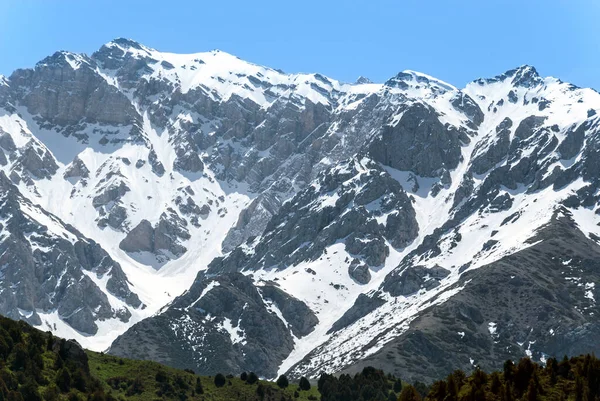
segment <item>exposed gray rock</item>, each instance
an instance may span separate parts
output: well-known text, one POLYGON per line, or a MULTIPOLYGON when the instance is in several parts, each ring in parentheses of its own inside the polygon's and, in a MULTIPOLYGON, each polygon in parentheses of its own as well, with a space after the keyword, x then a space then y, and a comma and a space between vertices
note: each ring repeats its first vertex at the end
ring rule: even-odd
POLYGON ((66 169, 63 176, 65 178, 75 178, 79 177, 84 178, 88 178, 90 173, 84 162, 77 156, 72 162, 66 169))
POLYGON ((158 223, 153 227, 149 221, 143 220, 133 229, 127 235, 118 246, 123 250, 130 253, 147 252, 160 256, 160 259, 167 259, 178 258, 188 250, 180 242, 191 238, 186 227, 187 221, 179 217, 174 210, 169 209, 161 215, 158 223))
POLYGON ((596 315, 599 307, 585 296, 585 290, 574 281, 566 279, 574 271, 583 282, 595 282, 599 279, 598 268, 600 246, 584 236, 565 211, 560 211, 552 222, 531 239, 531 246, 491 264, 465 273, 457 285, 466 287, 446 302, 425 310, 411 324, 407 332, 384 346, 380 351, 348 368, 345 372, 354 373, 366 366, 376 366, 410 380, 433 380, 448 374, 458 367, 468 371, 472 360, 486 371, 499 370, 506 359, 518 359, 530 352, 533 359, 599 352, 596 315), (494 334, 490 332, 490 323, 494 324, 494 334))
POLYGON ((565 138, 560 144, 558 148, 559 153, 563 159, 570 159, 576 156, 581 150, 583 146, 585 138, 585 132, 589 127, 585 123, 576 128, 573 127, 567 131, 565 138))
POLYGON ((7 133, 1 130, 0 131, 0 146, 4 149, 9 152, 13 152, 17 149, 15 144, 10 134, 7 133))
POLYGON ((402 171, 411 171, 418 175, 426 177, 440 177, 444 170, 453 169, 458 165, 461 154, 461 147, 470 141, 469 137, 465 131, 461 131, 454 127, 444 125, 440 122, 436 113, 430 106, 415 102, 406 109, 401 119, 394 125, 384 126, 381 134, 375 137, 369 147, 369 154, 376 161, 402 171))
POLYGON ((119 200, 123 196, 130 191, 129 187, 122 181, 117 182, 119 183, 114 183, 102 189, 102 192, 95 196, 92 201, 92 205, 97 208, 119 200))
POLYGON ((30 173, 36 178, 49 178, 57 172, 58 166, 55 161, 53 156, 47 150, 40 147, 31 140, 24 148, 20 150, 20 155, 15 165, 15 169, 24 170, 30 173))
MULTIPOLYGON (((256 371, 267 377, 275 377, 280 363, 293 348, 293 338, 285 325, 275 313, 270 312, 251 279, 237 272, 209 279, 201 273, 187 293, 176 299, 167 311, 136 324, 112 344, 110 354, 155 360, 179 368, 191 368, 200 374, 209 374, 219 371, 233 372, 256 371), (235 337, 223 328, 225 320, 237 332, 235 337), (160 338, 160 343, 155 342, 155 338, 160 338), (244 340, 237 340, 237 335, 244 340)), ((291 326, 303 333, 313 325, 310 313, 300 304, 286 294, 274 293, 294 322, 291 326), (290 316, 299 311, 301 316, 290 316)))
POLYGON ((417 292, 422 289, 428 290, 434 288, 439 285, 440 280, 448 276, 450 272, 448 270, 436 265, 431 268, 417 265, 413 266, 408 266, 399 274, 394 271, 387 276, 382 286, 383 290, 388 292, 393 296, 409 296, 417 292))
POLYGON ((131 230, 128 234, 121 242, 119 246, 121 249, 127 252, 152 252, 155 250, 154 245, 154 229, 148 220, 142 220, 136 227, 131 230))
POLYGON ((484 114, 474 100, 464 93, 460 91, 451 101, 452 106, 459 110, 463 112, 470 118, 473 123, 475 127, 479 127, 484 119, 484 114))
POLYGON ((106 294, 94 283, 90 276, 104 277, 108 274, 107 289, 109 293, 121 299, 134 308, 142 306, 139 298, 130 289, 127 280, 120 267, 97 243, 84 237, 80 233, 22 197, 17 189, 4 174, 0 172, 0 216, 3 220, 3 236, 0 242, 0 261, 2 279, 0 283, 0 313, 15 319, 23 319, 33 324, 42 324, 38 312, 51 313, 56 311, 61 319, 78 331, 92 335, 97 332, 97 321, 112 318, 128 321, 131 315, 129 309, 113 310, 106 294), (35 211, 56 226, 50 229, 22 211, 21 205, 35 211), (63 231, 62 235, 53 234, 58 230, 63 231))
POLYGON ((289 295, 282 290, 272 285, 266 285, 259 288, 259 291, 263 294, 263 299, 272 301, 277 307, 281 311, 282 315, 291 326, 292 331, 296 337, 300 338, 310 334, 318 323, 318 319, 309 307, 303 302, 289 295))
POLYGON ((62 126, 79 123, 83 120, 91 123, 97 123, 116 125, 126 125, 135 124, 140 118, 135 109, 125 95, 112 86, 96 72, 93 61, 85 56, 77 55, 66 52, 58 52, 53 55, 39 62, 34 69, 18 70, 10 76, 11 87, 19 93, 20 102, 26 107, 32 115, 37 115, 52 123, 62 126), (69 60, 79 64, 79 68, 73 69, 69 60))
POLYGON ((348 272, 349 276, 353 278, 356 281, 361 284, 367 284, 371 280, 371 276, 369 268, 367 264, 363 262, 358 259, 353 259, 353 260, 348 267, 348 272))
POLYGON ((335 322, 327 333, 330 334, 349 326, 376 309, 385 303, 385 301, 376 295, 370 296, 364 294, 360 294, 351 308, 347 311, 344 314, 339 320, 335 322))
POLYGON ((476 145, 474 154, 478 155, 472 159, 471 165, 474 173, 478 174, 482 174, 490 170, 508 156, 510 145, 510 138, 511 128, 513 123, 511 119, 507 117, 496 127, 496 135, 492 143, 488 146, 487 142, 489 138, 484 139, 476 145), (480 150, 487 146, 487 150, 485 152, 481 152, 480 150))
POLYGON ((352 159, 319 175, 315 185, 307 188, 283 205, 270 220, 259 242, 251 253, 246 254, 243 249, 237 248, 225 258, 217 258, 209 265, 209 271, 216 274, 222 272, 276 267, 282 269, 300 262, 318 259, 327 247, 340 240, 344 241, 347 251, 372 266, 381 266, 389 253, 385 240, 398 247, 405 246, 417 237, 418 227, 411 202, 399 183, 375 163, 367 159, 360 160, 352 159), (379 223, 377 218, 384 216, 385 225, 379 223))
POLYGON ((151 149, 149 153, 148 160, 148 161, 152 168, 152 170, 156 175, 160 176, 164 175, 165 171, 163 164, 158 160, 158 157, 154 149, 151 149))

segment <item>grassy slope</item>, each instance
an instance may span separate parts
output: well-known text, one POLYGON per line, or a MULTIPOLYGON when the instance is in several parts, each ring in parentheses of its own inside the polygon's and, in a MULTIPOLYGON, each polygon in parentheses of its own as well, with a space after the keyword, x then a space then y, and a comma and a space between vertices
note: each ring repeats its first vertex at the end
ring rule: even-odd
MULTIPOLYGON (((105 384, 107 394, 110 390, 114 396, 125 398, 129 400, 144 400, 161 399, 156 395, 160 385, 155 379, 156 375, 160 370, 165 371, 171 382, 175 381, 177 376, 181 376, 190 388, 186 393, 190 400, 210 400, 214 401, 227 400, 258 400, 257 390, 258 384, 250 385, 244 382, 238 377, 227 379, 229 383, 219 389, 215 386, 213 377, 197 376, 191 373, 164 366, 154 362, 131 360, 88 351, 89 363, 91 374, 105 384), (108 379, 120 376, 130 378, 140 378, 143 385, 143 393, 126 397, 126 389, 115 390, 107 384, 108 379), (197 377, 200 377, 204 394, 191 396, 194 389, 197 377)), ((308 391, 299 391, 297 384, 292 384, 287 388, 283 390, 272 382, 260 381, 266 388, 270 388, 272 393, 271 397, 265 395, 265 400, 270 398, 277 400, 286 399, 303 401, 308 400, 311 395, 318 399, 319 395, 315 385, 308 391), (299 394, 299 398, 293 398, 296 390, 299 394)))

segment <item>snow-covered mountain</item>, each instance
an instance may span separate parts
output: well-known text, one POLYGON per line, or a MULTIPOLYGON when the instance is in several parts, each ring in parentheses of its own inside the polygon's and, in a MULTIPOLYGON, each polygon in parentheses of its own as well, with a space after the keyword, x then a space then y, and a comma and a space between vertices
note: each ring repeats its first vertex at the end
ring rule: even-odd
POLYGON ((183 55, 160 52, 127 39, 116 39, 90 56, 61 51, 0 81, 0 182, 5 197, 0 206, 0 291, 11 295, 0 303, 0 312, 79 340, 84 346, 126 356, 153 359, 202 372, 253 370, 271 378, 280 373, 315 375, 322 371, 353 371, 369 362, 406 377, 433 378, 461 365, 495 367, 509 357, 529 355, 539 360, 553 354, 600 350, 600 341, 588 340, 595 327, 600 185, 600 93, 539 76, 534 67, 524 66, 490 79, 479 79, 460 89, 422 73, 405 70, 380 85, 363 78, 350 85, 316 74, 293 74, 255 65, 220 51, 183 55))

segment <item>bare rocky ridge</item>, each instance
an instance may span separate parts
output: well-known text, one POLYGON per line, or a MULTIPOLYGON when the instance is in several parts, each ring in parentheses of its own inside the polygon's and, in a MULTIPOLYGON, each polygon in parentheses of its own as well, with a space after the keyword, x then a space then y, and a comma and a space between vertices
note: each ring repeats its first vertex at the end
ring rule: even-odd
POLYGON ((365 366, 379 366, 387 371, 401 373, 409 380, 435 379, 458 367, 468 372, 476 365, 487 371, 501 368, 503 361, 521 354, 530 354, 535 360, 561 355, 577 355, 588 352, 598 352, 600 347, 595 316, 599 310, 594 300, 598 293, 596 287, 585 283, 596 283, 599 278, 598 261, 600 246, 583 234, 566 211, 562 210, 555 215, 554 219, 531 240, 531 247, 464 275, 456 285, 465 289, 442 305, 426 309, 413 321, 405 334, 384 346, 381 350, 346 369, 348 373, 358 372, 365 366))
POLYGON ((115 39, 90 56, 61 51, 0 81, 0 168, 6 190, 0 242, 7 250, 0 274, 0 287, 10 294, 0 311, 107 348, 114 339, 111 353, 152 359, 205 373, 251 370, 270 378, 287 371, 294 376, 355 370, 368 360, 406 377, 442 377, 448 368, 444 361, 456 359, 465 369, 475 363, 531 355, 536 361, 558 352, 576 352, 594 325, 586 311, 595 308, 595 273, 591 269, 595 242, 600 240, 600 144, 599 93, 540 76, 533 67, 523 66, 490 79, 479 79, 460 89, 419 72, 402 71, 381 85, 363 79, 349 85, 318 74, 290 74, 249 63, 221 51, 184 55, 163 53, 127 39, 115 39), (561 277, 573 277, 573 295, 563 297, 558 286, 561 277), (513 302, 513 293, 528 299, 529 312, 513 302), (549 326, 550 321, 576 328, 572 332, 549 326), (491 302, 491 296, 506 300, 501 308, 491 302), (548 330, 528 334, 533 324, 548 330))

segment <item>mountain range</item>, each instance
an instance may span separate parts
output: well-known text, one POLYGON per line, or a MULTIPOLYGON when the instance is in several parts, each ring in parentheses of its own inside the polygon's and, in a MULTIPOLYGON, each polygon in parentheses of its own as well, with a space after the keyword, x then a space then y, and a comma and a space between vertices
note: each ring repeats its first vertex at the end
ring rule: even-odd
POLYGON ((369 364, 407 379, 439 378, 456 368, 498 369, 505 360, 527 356, 542 362, 552 356, 600 352, 597 294, 600 262, 600 93, 539 75, 534 67, 522 66, 492 78, 475 80, 461 89, 422 73, 405 70, 381 84, 362 78, 350 85, 319 74, 290 74, 244 61, 220 50, 186 55, 161 52, 128 39, 116 39, 89 56, 61 51, 0 81, 0 313, 77 341, 85 347, 125 357, 152 360, 202 373, 254 371, 263 376, 318 377, 320 373, 357 372, 369 364))

